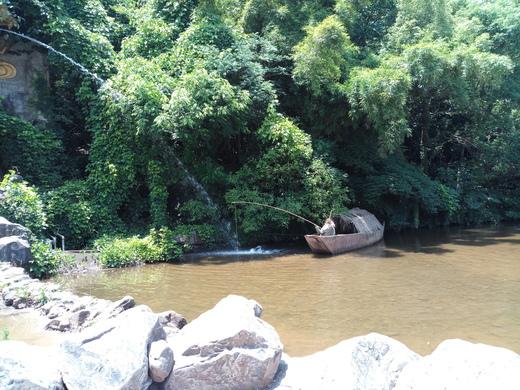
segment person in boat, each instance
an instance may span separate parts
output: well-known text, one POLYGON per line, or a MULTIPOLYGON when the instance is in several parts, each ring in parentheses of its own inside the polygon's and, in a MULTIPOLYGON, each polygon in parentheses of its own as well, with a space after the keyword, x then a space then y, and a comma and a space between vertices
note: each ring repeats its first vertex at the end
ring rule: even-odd
POLYGON ((336 234, 336 226, 334 222, 331 218, 327 218, 323 226, 319 230, 319 234, 322 236, 332 236, 336 234))

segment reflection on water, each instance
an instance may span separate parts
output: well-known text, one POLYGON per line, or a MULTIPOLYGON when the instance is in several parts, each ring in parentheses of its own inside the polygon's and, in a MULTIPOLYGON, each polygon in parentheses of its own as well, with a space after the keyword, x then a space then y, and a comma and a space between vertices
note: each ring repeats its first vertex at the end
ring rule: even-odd
POLYGON ((440 341, 449 338, 459 338, 507 347, 520 353, 520 227, 507 227, 499 229, 472 229, 468 230, 424 232, 417 234, 387 235, 384 243, 352 253, 331 257, 311 255, 304 247, 268 257, 209 256, 181 264, 162 264, 69 278, 63 282, 78 292, 116 300, 127 293, 157 311, 172 309, 192 319, 211 307, 227 294, 239 294, 256 300, 264 306, 263 317, 277 329, 289 354, 297 356, 311 353, 332 345, 343 339, 376 331, 398 339, 420 354, 430 353, 440 341))

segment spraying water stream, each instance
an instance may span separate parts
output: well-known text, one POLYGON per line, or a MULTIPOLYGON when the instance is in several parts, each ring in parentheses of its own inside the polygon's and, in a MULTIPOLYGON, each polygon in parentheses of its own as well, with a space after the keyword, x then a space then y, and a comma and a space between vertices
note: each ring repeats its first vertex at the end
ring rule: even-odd
POLYGON ((81 64, 75 61, 71 58, 65 54, 55 49, 51 46, 29 36, 16 32, 2 28, 0 28, 0 31, 16 36, 29 41, 47 49, 57 55, 63 58, 72 64, 79 69, 83 73, 91 77, 100 84, 103 84, 105 81, 94 73, 90 71, 81 64))

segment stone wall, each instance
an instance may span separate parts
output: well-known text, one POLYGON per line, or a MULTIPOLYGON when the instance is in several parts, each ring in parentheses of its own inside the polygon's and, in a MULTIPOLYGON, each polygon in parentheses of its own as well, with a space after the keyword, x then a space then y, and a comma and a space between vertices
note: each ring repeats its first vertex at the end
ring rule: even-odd
POLYGON ((44 116, 34 108, 31 102, 36 96, 35 81, 38 77, 42 77, 48 81, 48 64, 46 51, 40 49, 30 43, 22 42, 19 41, 14 43, 9 42, 9 46, 2 48, 6 51, 0 50, 0 64, 3 63, 14 66, 16 73, 14 77, 0 78, 0 103, 4 109, 17 116, 31 122, 40 122, 45 121, 44 116))

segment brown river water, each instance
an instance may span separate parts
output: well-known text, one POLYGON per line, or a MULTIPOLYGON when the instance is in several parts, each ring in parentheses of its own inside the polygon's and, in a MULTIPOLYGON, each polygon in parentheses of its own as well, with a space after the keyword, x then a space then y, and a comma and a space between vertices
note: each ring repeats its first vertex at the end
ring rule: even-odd
POLYGON ((399 234, 387 234, 384 242, 356 252, 330 257, 313 255, 303 246, 267 256, 251 255, 233 256, 199 255, 182 264, 162 264, 62 278, 62 283, 77 293, 93 295, 100 298, 118 299, 127 294, 156 311, 175 310, 191 320, 210 308, 228 294, 238 294, 257 300, 264 308, 263 318, 277 328, 287 353, 293 356, 306 355, 333 345, 344 339, 373 332, 379 332, 399 340, 418 353, 429 354, 443 339, 458 338, 506 347, 520 353, 520 226, 399 234))

